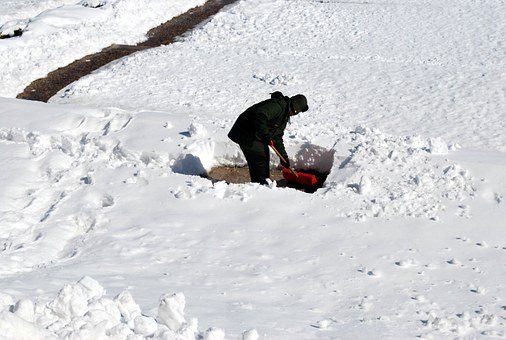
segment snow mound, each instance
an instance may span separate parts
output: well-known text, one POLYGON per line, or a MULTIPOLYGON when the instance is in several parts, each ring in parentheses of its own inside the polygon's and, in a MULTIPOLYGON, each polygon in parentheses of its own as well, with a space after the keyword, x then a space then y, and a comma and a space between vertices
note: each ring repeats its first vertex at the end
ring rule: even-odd
POLYGON ((478 333, 485 336, 502 337, 506 335, 503 331, 499 331, 491 329, 499 323, 499 317, 493 313, 489 313, 481 309, 480 309, 471 313, 469 312, 458 313, 450 316, 441 316, 435 311, 431 311, 427 313, 427 319, 421 321, 425 326, 433 332, 440 333, 448 336, 467 337, 474 337, 471 335, 478 333))
POLYGON ((172 170, 177 173, 192 175, 199 175, 204 174, 214 165, 215 149, 215 142, 211 139, 199 139, 184 147, 183 151, 172 164, 172 170))
POLYGON ((0 27, 0 39, 3 39, 17 36, 21 36, 23 32, 26 28, 28 24, 28 20, 13 20, 7 22, 0 27))
MULTIPOLYGON (((378 130, 359 126, 352 131, 339 137, 338 142, 350 145, 349 154, 341 160, 336 156, 325 186, 327 190, 322 190, 322 195, 346 198, 353 202, 354 210, 347 214, 360 220, 369 217, 387 217, 396 215, 435 218, 437 213, 444 210, 446 201, 461 201, 474 195, 473 179, 469 172, 458 165, 434 156, 448 150, 446 143, 439 139, 424 139, 418 136, 397 137, 385 134, 378 130)), ((327 164, 329 157, 320 157, 327 164)))
MULTIPOLYGON (((161 297, 157 315, 151 316, 143 314, 139 306, 128 291, 121 292, 113 299, 106 297, 105 289, 96 281, 89 277, 85 276, 76 283, 66 284, 52 301, 45 304, 33 302, 27 299, 22 299, 13 304, 12 297, 1 293, 2 301, 9 301, 9 304, 3 304, 0 308, 0 337, 7 339, 23 338, 32 339, 87 339, 91 338, 106 339, 143 339, 147 338, 191 340, 200 339, 224 340, 225 334, 222 329, 213 327, 205 331, 198 331, 198 320, 193 318, 186 322, 185 315, 185 297, 182 293, 172 294, 166 294, 161 297)), ((244 333, 244 339, 259 339, 256 330, 249 330, 244 333)))

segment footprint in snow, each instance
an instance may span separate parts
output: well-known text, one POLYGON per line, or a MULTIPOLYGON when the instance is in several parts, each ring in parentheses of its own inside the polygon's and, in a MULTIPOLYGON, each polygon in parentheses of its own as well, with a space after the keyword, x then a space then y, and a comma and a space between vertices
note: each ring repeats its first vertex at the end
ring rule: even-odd
POLYGON ((33 240, 33 242, 36 242, 42 239, 44 235, 41 233, 36 233, 38 234, 34 235, 33 240))
POLYGON ((412 296, 411 299, 420 303, 424 303, 428 302, 428 300, 425 296, 421 295, 415 295, 417 296, 412 296))
POLYGON ((364 296, 361 300, 356 306, 356 308, 361 310, 368 311, 373 307, 373 303, 369 301, 372 297, 370 296, 364 296))
POLYGON ((482 242, 477 242, 476 245, 484 248, 489 248, 489 245, 484 241, 480 241, 482 242))
POLYGON ((418 265, 418 263, 416 260, 412 259, 407 259, 405 260, 400 260, 395 262, 396 265, 400 267, 405 268, 414 267, 418 265))
POLYGON ((485 288, 481 287, 474 287, 476 288, 471 288, 470 291, 477 294, 482 295, 486 293, 486 292, 485 288))
POLYGON ((424 267, 430 270, 438 269, 439 267, 438 265, 433 263, 429 263, 429 264, 424 265, 424 267))
POLYGON ((485 272, 483 271, 478 267, 474 267, 471 269, 479 274, 483 274, 485 272))
POLYGON ((466 243, 470 242, 470 239, 466 237, 456 237, 456 239, 466 243))
POLYGON ((89 185, 93 184, 93 179, 89 174, 88 176, 82 177, 81 176, 80 181, 82 184, 89 185))
POLYGON ((447 261, 446 262, 451 265, 459 266, 464 267, 464 265, 462 265, 462 263, 457 259, 453 258, 447 261))
POLYGON ((376 269, 373 268, 371 269, 364 267, 360 267, 357 271, 365 274, 369 276, 370 277, 378 278, 382 276, 382 273, 376 269))
POLYGON ((95 213, 90 211, 81 211, 81 212, 74 216, 73 218, 75 225, 75 230, 76 234, 80 235, 89 233, 95 226, 97 221, 95 213))
POLYGON ((469 206, 465 204, 460 204, 462 205, 459 205, 460 210, 457 214, 458 216, 466 218, 471 218, 470 209, 470 207, 469 206))
POLYGON ((315 328, 322 329, 328 329, 332 322, 332 321, 328 319, 323 319, 325 320, 320 320, 313 324, 311 326, 315 328))
POLYGON ((115 202, 113 197, 112 196, 108 194, 104 194, 101 200, 101 204, 102 208, 104 208, 108 207, 113 206, 115 202))
POLYGON ((145 177, 145 173, 143 170, 139 170, 134 173, 133 173, 132 177, 126 178, 128 179, 123 180, 123 183, 128 184, 136 184, 140 185, 145 186, 149 184, 149 182, 145 177))

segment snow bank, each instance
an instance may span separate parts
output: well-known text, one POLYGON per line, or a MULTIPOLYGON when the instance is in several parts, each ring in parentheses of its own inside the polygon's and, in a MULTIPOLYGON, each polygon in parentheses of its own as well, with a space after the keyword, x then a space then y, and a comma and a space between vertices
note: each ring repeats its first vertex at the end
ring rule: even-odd
POLYGON ((48 6, 55 6, 33 17, 18 18, 5 22, 0 22, 0 36, 14 36, 16 31, 23 34, 19 37, 0 40, 0 77, 2 81, 0 88, 0 96, 14 97, 34 80, 42 77, 52 71, 86 55, 96 52, 112 44, 135 44, 145 39, 145 35, 148 30, 196 6, 204 4, 205 0, 177 0, 168 2, 163 0, 93 0, 70 4, 64 1, 44 1, 48 6), (67 48, 71 41, 73 48, 67 48))
MULTIPOLYGON (((128 291, 121 292, 113 299, 106 297, 105 289, 96 281, 89 277, 85 276, 75 283, 67 284, 62 288, 54 299, 47 303, 35 303, 27 299, 21 299, 14 304, 10 303, 3 305, 0 309, 0 336, 4 339, 17 339, 21 338, 32 339, 80 339, 84 338, 113 339, 169 339, 190 340, 205 339, 220 340, 224 339, 225 333, 219 328, 210 328, 205 331, 198 331, 198 320, 193 318, 187 321, 185 317, 185 297, 182 293, 162 295, 157 315, 151 316, 143 314, 139 306, 128 291)), ((254 329, 244 333, 244 339, 258 339, 258 334, 254 329)), ((2 294, 3 298, 13 301, 8 295, 2 294)))
MULTIPOLYGON (((458 165, 430 155, 434 153, 433 138, 426 139, 416 136, 398 137, 385 134, 378 130, 359 126, 350 132, 339 137, 340 143, 350 144, 349 155, 335 161, 326 182, 324 195, 345 196, 358 203, 360 207, 354 213, 357 218, 399 215, 421 217, 436 218, 437 213, 445 209, 444 202, 450 200, 459 202, 474 195, 473 179, 469 172, 458 165), (349 195, 352 191, 356 195, 349 195)), ((448 150, 444 141, 439 140, 439 150, 444 147, 448 150)))

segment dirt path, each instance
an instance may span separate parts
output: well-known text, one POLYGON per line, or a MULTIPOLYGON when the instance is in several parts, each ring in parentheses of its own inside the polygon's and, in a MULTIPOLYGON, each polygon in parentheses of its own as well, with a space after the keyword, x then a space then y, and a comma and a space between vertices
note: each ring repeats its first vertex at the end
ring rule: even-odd
POLYGON ((136 45, 112 45, 95 54, 88 55, 65 66, 49 73, 46 77, 34 81, 21 93, 17 95, 17 99, 23 99, 41 101, 46 102, 59 91, 75 81, 87 75, 101 67, 113 61, 138 51, 164 45, 172 44, 176 38, 193 29, 218 12, 224 7, 237 1, 238 0, 209 0, 202 6, 196 7, 183 14, 176 17, 161 25, 150 30, 147 34, 147 40, 136 45))

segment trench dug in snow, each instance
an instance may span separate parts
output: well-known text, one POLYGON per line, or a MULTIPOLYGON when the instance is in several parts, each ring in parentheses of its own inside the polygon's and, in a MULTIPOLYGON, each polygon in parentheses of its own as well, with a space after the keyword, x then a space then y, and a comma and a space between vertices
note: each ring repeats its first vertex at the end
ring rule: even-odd
MULTIPOLYGON (((214 182, 217 181, 224 181, 228 183, 233 183, 237 184, 250 182, 249 170, 248 167, 222 166, 219 166, 213 168, 202 177, 209 179, 214 182)), ((270 169, 270 179, 277 182, 277 187, 285 187, 294 188, 309 193, 313 193, 318 189, 322 187, 328 175, 328 172, 321 172, 314 170, 300 170, 306 173, 315 175, 317 182, 315 185, 308 186, 286 181, 283 177, 281 169, 270 169)))
MULTIPOLYGON (((285 187, 294 188, 309 193, 313 193, 320 188, 322 188, 331 169, 334 162, 334 150, 330 150, 310 143, 306 143, 298 147, 297 151, 291 153, 293 166, 296 171, 314 175, 318 182, 314 185, 304 185, 284 180, 281 168, 276 166, 277 158, 271 157, 270 179, 276 182, 277 187, 285 187)), ((250 182, 249 169, 244 163, 232 162, 229 159, 227 163, 219 163, 207 171, 202 171, 200 175, 214 182, 219 181, 223 181, 236 184, 250 182)))

